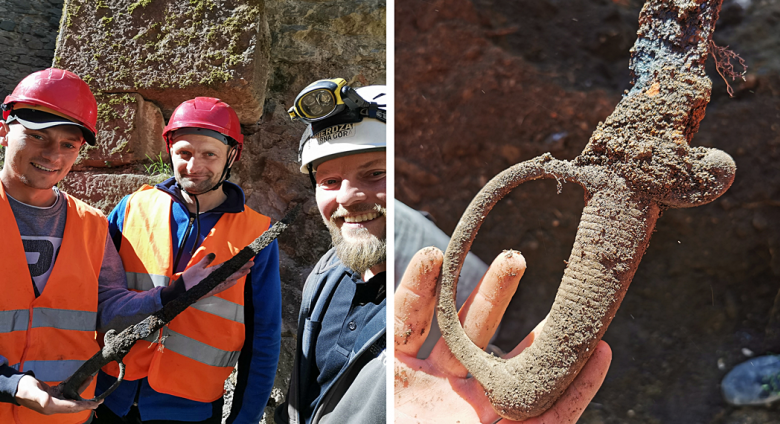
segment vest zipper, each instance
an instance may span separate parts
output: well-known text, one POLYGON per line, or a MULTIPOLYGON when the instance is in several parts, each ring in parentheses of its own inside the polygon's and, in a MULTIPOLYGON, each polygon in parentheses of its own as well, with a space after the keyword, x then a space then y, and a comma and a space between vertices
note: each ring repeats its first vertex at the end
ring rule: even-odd
POLYGON ((190 215, 188 225, 185 231, 184 237, 181 242, 179 246, 176 259, 173 266, 172 273, 175 273, 178 268, 178 264, 181 258, 182 253, 187 241, 192 228, 192 225, 195 219, 192 215, 190 215))

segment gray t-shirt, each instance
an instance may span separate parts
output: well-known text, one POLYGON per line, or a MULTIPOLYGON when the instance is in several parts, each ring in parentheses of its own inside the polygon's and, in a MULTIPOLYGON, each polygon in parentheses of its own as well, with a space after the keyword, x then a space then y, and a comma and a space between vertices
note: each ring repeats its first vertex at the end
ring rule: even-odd
POLYGON ((57 195, 54 205, 47 207, 38 207, 22 203, 7 194, 12 212, 13 211, 22 240, 30 273, 34 283, 36 298, 42 292, 51 273, 62 242, 66 220, 66 201, 56 188, 54 190, 57 195))
MULTIPOLYGON (((67 212, 67 201, 64 194, 55 187, 52 187, 58 198, 52 206, 43 208, 24 204, 9 196, 9 203, 14 214, 23 243, 31 275, 38 295, 43 291, 59 252, 66 222, 67 212)), ((142 293, 128 291, 124 269, 117 251, 109 235, 107 235, 103 260, 99 276, 98 313, 98 327, 123 328, 139 321, 162 307, 158 288, 142 293)))
MULTIPOLYGON (((42 208, 25 204, 14 199, 6 193, 20 233, 37 296, 45 290, 46 283, 56 260, 62 241, 67 215, 67 204, 66 195, 54 187, 57 198, 53 206, 42 208)), ((98 300, 97 329, 102 332, 112 327, 119 330, 136 323, 152 313, 162 308, 160 293, 161 287, 143 292, 134 292, 127 289, 126 277, 120 257, 108 233, 106 238, 104 255, 98 280, 98 300)), ((12 369, 5 358, 0 347, 0 402, 12 402, 20 375, 12 369)))

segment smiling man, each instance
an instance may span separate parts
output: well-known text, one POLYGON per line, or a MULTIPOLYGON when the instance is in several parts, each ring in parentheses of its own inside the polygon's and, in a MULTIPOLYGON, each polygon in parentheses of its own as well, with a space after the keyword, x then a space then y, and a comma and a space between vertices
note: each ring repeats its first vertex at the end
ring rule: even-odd
POLYGON ((276 423, 384 423, 386 418, 385 385, 386 358, 385 354, 386 232, 386 113, 388 101, 385 85, 351 89, 343 79, 317 81, 300 93, 290 113, 293 117, 309 123, 300 145, 301 172, 308 173, 315 189, 318 209, 331 234, 334 247, 315 266, 304 287, 299 317, 296 356, 286 402, 276 409, 275 418, 276 423))
MULTIPOLYGON (((189 422, 220 424, 222 420, 224 383, 238 362, 238 379, 228 423, 256 423, 260 420, 274 381, 281 341, 281 294, 278 247, 275 241, 255 257, 248 276, 219 294, 202 298, 175 318, 153 339, 138 342, 124 359, 127 368, 124 380, 99 409, 94 423, 189 422)), ((240 187, 228 181, 231 167, 240 158, 244 141, 236 111, 217 98, 198 97, 178 105, 163 132, 170 155, 174 177, 152 187, 146 186, 123 199, 109 216, 109 229, 128 276, 128 288, 143 292, 160 287, 176 287, 181 292, 196 282, 178 276, 211 251, 216 254, 215 264, 224 263, 269 228, 270 219, 245 206, 245 196, 240 187)), ((98 374, 97 393, 105 392, 116 380, 118 368, 112 363, 98 374)))
MULTIPOLYGON (((0 176, 0 217, 3 223, 3 241, 0 245, 0 270, 3 280, 0 302, 0 423, 49 422, 59 424, 87 422, 98 403, 64 400, 53 387, 99 349, 94 334, 98 319, 98 288, 113 272, 110 255, 106 255, 107 225, 101 213, 53 187, 68 173, 84 143, 95 144, 96 102, 87 85, 75 74, 59 69, 49 69, 28 75, 4 101, 0 133, 5 151, 5 160, 0 176), (66 414, 46 417, 42 414, 66 414)), ((92 398, 95 385, 90 383, 83 395, 92 398)))

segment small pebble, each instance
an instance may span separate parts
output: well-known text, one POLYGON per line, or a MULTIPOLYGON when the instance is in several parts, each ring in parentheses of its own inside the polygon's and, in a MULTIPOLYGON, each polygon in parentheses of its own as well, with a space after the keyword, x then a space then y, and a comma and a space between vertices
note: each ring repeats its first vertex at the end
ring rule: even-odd
POLYGON ((742 354, 746 357, 752 357, 754 356, 754 352, 751 350, 747 348, 742 348, 741 350, 742 354))
POLYGON ((627 411, 627 416, 630 417, 635 417, 636 414, 634 410, 632 409, 631 409, 627 411))
POLYGON ((717 362, 717 365, 718 369, 722 371, 726 369, 726 364, 724 359, 723 358, 719 358, 717 362))

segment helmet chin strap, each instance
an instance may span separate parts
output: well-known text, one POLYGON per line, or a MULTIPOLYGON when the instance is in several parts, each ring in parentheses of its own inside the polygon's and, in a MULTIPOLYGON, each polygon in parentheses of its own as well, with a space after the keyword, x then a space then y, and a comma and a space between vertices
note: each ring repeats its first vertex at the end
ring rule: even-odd
MULTIPOLYGON (((176 180, 175 185, 182 191, 194 199, 196 206, 195 220, 196 224, 195 230, 196 228, 195 234, 200 235, 199 210, 199 201, 197 196, 214 191, 221 187, 224 182, 230 177, 230 171, 232 162, 237 154, 237 147, 232 146, 218 183, 210 189, 201 193, 192 193, 187 190, 176 180)), ((198 243, 195 242, 190 253, 191 257, 197 249, 198 243)), ((170 157, 171 165, 173 170, 173 164, 172 157, 170 157)))
POLYGON ((213 187, 209 190, 207 192, 213 191, 218 189, 223 183, 225 181, 230 178, 230 172, 232 163, 237 154, 238 150, 237 150, 236 146, 232 146, 228 154, 228 157, 221 176, 219 182, 213 187))
POLYGON ((314 175, 313 166, 310 162, 307 166, 307 168, 312 186, 313 190, 317 191, 316 190, 316 181, 314 175))

